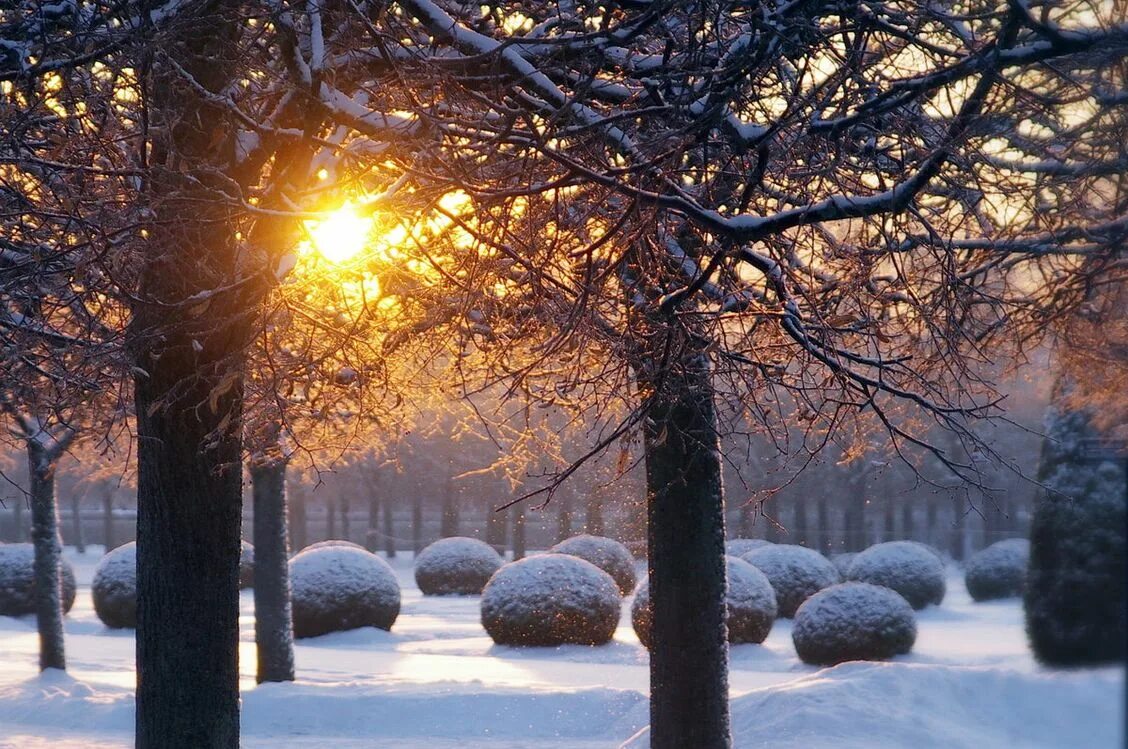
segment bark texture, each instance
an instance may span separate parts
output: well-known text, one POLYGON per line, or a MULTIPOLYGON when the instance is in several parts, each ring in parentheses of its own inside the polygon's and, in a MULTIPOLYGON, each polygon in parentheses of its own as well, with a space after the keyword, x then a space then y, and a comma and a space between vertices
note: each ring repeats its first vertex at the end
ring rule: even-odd
POLYGON ((27 442, 30 484, 30 496, 32 520, 31 536, 34 549, 34 561, 33 570, 36 588, 36 615, 40 649, 39 664, 42 671, 51 668, 66 670, 63 618, 62 585, 60 562, 61 550, 55 489, 54 465, 58 457, 58 452, 32 439, 27 442))
POLYGON ((257 663, 256 679, 259 683, 266 682, 293 681, 294 677, 294 661, 286 518, 286 490, 285 486, 286 464, 283 459, 266 459, 252 464, 251 473, 253 492, 253 541, 255 548, 255 581, 254 590, 257 663))

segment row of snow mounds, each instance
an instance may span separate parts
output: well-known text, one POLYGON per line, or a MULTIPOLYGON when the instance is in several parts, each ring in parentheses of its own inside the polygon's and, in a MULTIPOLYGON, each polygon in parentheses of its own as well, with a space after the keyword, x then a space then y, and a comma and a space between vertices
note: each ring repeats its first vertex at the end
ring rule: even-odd
POLYGON ((936 552, 924 544, 912 541, 891 541, 874 545, 859 553, 850 563, 845 576, 847 580, 868 583, 892 589, 902 596, 915 609, 921 609, 930 604, 940 605, 946 593, 946 585, 943 562, 936 552))
POLYGON ((352 544, 324 544, 318 547, 308 547, 290 559, 289 566, 294 636, 298 638, 311 637, 368 626, 390 631, 399 614, 401 602, 400 588, 391 567, 380 557, 352 544))
MULTIPOLYGON (((726 618, 729 643, 737 644, 749 643, 760 644, 768 637, 777 615, 777 600, 772 586, 765 574, 749 563, 735 556, 726 556, 727 577, 726 604, 726 618)), ((652 617, 648 584, 645 580, 637 590, 631 612, 632 625, 642 645, 650 648, 652 617)))
POLYGON ((970 595, 976 602, 1021 596, 1025 590, 1027 571, 1030 555, 1030 542, 1023 538, 1013 538, 997 542, 974 554, 968 561, 965 568, 965 584, 970 595))
MULTIPOLYGON (((95 569, 91 585, 91 592, 95 611, 101 621, 109 628, 136 628, 137 567, 136 554, 136 542, 130 542, 112 549, 104 555, 95 569)), ((254 569, 254 548, 247 541, 241 541, 239 575, 241 588, 253 587, 254 569)))
POLYGON ((797 545, 777 544, 765 544, 743 555, 742 559, 760 570, 770 582, 777 600, 779 617, 792 618, 799 607, 807 598, 822 589, 839 582, 839 573, 830 561, 817 551, 797 545))
POLYGON ((637 576, 635 568, 635 559, 627 547, 614 539, 586 534, 581 534, 562 541, 549 549, 549 553, 568 554, 590 562, 611 576, 615 581, 622 595, 626 596, 634 590, 637 583, 637 576))
MULTIPOLYGON (((36 602, 36 586, 34 572, 34 546, 29 543, 0 544, 0 616, 21 616, 34 613, 36 602)), ((69 612, 75 600, 76 594, 76 580, 73 568, 65 559, 60 558, 64 612, 69 612)))

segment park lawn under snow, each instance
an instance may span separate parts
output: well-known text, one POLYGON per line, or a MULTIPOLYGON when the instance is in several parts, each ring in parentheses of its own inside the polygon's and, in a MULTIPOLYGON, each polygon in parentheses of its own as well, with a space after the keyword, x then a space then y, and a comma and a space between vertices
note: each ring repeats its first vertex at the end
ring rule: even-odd
MULTIPOLYGON (((647 658, 630 627, 628 604, 614 641, 603 647, 510 648, 494 646, 479 624, 478 598, 424 598, 413 584, 410 554, 391 560, 403 590, 403 609, 391 633, 368 628, 301 641, 296 648, 298 682, 255 686, 252 592, 242 593, 243 745, 247 747, 394 747, 398 749, 495 748, 581 749, 645 745, 647 658)), ((917 612, 919 635, 913 653, 887 663, 850 663, 824 670, 804 665, 796 658, 790 638, 791 620, 778 620, 764 645, 735 645, 731 654, 733 725, 736 747, 836 749, 1033 747, 1091 749, 1120 747, 1124 674, 1117 668, 1064 672, 1044 671, 1033 662, 1025 643, 1019 601, 972 604, 956 571, 952 569, 944 605, 917 612)), ((101 550, 93 547, 85 556, 69 553, 79 580, 78 600, 66 621, 69 674, 37 674, 35 618, 0 618, 0 748, 106 749, 132 746, 133 632, 106 630, 93 613, 88 584, 101 550)))

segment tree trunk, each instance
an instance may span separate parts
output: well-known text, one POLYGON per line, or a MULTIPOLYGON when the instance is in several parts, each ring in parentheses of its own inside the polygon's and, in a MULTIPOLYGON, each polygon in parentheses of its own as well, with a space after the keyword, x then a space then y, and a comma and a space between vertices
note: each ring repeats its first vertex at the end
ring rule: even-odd
POLYGON ((513 536, 512 541, 514 561, 524 558, 527 552, 526 537, 526 520, 523 507, 518 504, 512 508, 513 518, 513 536))
POLYGON ((573 535, 572 522, 572 493, 566 489, 557 500, 560 503, 558 507, 557 526, 556 540, 559 542, 565 540, 573 535))
POLYGON ((816 548, 823 554, 829 554, 836 548, 835 540, 832 536, 832 531, 830 523, 830 515, 829 502, 826 496, 820 496, 817 503, 818 544, 816 548))
POLYGON ((753 538, 755 531, 755 520, 756 514, 755 503, 746 501, 739 507, 739 537, 744 538, 753 538))
POLYGON ((103 521, 103 541, 105 545, 105 551, 107 552, 114 548, 114 530, 113 505, 114 493, 111 487, 108 486, 103 489, 102 499, 103 521))
POLYGON ((337 502, 336 497, 330 495, 326 497, 326 539, 334 539, 338 538, 337 533, 337 502))
POLYGON ((912 502, 905 498, 902 505, 901 520, 902 530, 901 528, 902 538, 906 540, 916 540, 916 530, 914 512, 914 506, 912 502))
POLYGON ((81 512, 81 504, 82 494, 76 491, 72 495, 72 503, 73 540, 76 551, 80 554, 85 554, 85 541, 83 532, 81 512))
POLYGON ((651 653, 650 741, 652 749, 727 749, 731 744, 729 728, 724 543, 724 510, 717 426, 709 364, 704 353, 689 350, 662 371, 641 378, 655 390, 644 428, 648 507, 649 583, 652 610, 651 653))
POLYGON ((966 515, 964 499, 962 494, 957 491, 952 495, 952 505, 953 521, 949 537, 949 552, 953 559, 958 561, 963 559, 964 541, 964 528, 966 524, 966 515))
POLYGON ((588 491, 585 513, 585 527, 588 534, 596 536, 601 536, 605 535, 605 530, 602 498, 599 492, 593 488, 588 491))
POLYGON ((136 749, 237 749, 239 742, 238 640, 244 359, 263 288, 247 281, 257 272, 237 235, 229 189, 240 189, 223 176, 233 160, 236 131, 221 93, 234 79, 238 58, 231 53, 241 32, 240 9, 235 0, 216 0, 184 6, 177 24, 163 37, 145 82, 151 122, 150 166, 144 185, 153 217, 146 236, 134 241, 139 271, 128 338, 134 373, 138 471, 137 514, 136 749))
POLYGON ((299 551, 308 545, 307 497, 305 487, 297 481, 292 481, 287 494, 287 502, 289 517, 290 548, 299 551))
POLYGON ((883 516, 883 541, 891 541, 896 539, 895 514, 895 508, 892 499, 886 499, 883 516))
POLYGON ((413 496, 412 513, 412 528, 413 550, 416 557, 423 550, 423 526, 424 518, 422 493, 416 489, 413 496))
POLYGON ((397 553, 397 547, 394 523, 394 507, 389 496, 385 496, 382 506, 383 530, 386 556, 390 559, 395 558, 397 553))
POLYGON ((867 483, 866 476, 860 471, 851 477, 850 493, 847 499, 847 505, 844 515, 844 520, 846 539, 846 552, 860 552, 866 548, 865 512, 867 501, 867 483))
POLYGON ((347 490, 339 495, 340 522, 341 534, 340 538, 344 540, 351 540, 351 528, 349 515, 351 502, 347 490))
POLYGON ((12 538, 13 542, 18 543, 23 542, 28 538, 24 531, 24 522, 23 515, 26 499, 21 496, 17 496, 13 501, 14 505, 13 510, 13 520, 14 528, 12 538))
POLYGON ((938 531, 939 517, 939 503, 935 497, 930 496, 926 508, 926 538, 928 544, 939 547, 938 531))
POLYGON ((368 526, 365 535, 365 547, 371 552, 375 553, 379 549, 381 503, 378 489, 374 478, 370 478, 369 492, 371 492, 368 504, 368 526))
POLYGON ((459 516, 456 492, 453 477, 448 475, 445 482, 442 507, 440 536, 445 538, 459 535, 459 516))
POLYGON ((287 517, 285 476, 287 463, 279 457, 252 463, 250 471, 253 489, 253 541, 255 549, 255 569, 254 592, 257 665, 256 679, 259 683, 289 681, 294 680, 294 659, 286 521, 287 517))
POLYGON ((56 504, 54 464, 57 457, 52 450, 31 438, 27 443, 32 521, 31 537, 34 548, 33 571, 36 589, 36 614, 40 648, 40 670, 52 668, 66 670, 64 638, 61 569, 61 543, 58 524, 58 512, 56 504))
POLYGON ((810 546, 810 532, 807 505, 807 500, 802 497, 794 499, 794 516, 792 534, 794 539, 792 543, 805 546, 810 546))
POLYGON ((486 508, 487 515, 486 524, 486 543, 490 544, 498 553, 504 555, 507 549, 508 515, 507 511, 496 511, 490 502, 486 508))

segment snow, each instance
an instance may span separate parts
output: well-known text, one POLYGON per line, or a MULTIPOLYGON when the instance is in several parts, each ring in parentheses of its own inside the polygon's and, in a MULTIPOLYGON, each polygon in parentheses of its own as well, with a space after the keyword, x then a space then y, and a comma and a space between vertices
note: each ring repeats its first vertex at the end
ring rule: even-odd
MULTIPOLYGON (((647 657, 632 631, 626 606, 611 644, 598 647, 513 648, 494 645, 482 628, 477 598, 422 596, 412 583, 412 557, 401 552, 392 562, 403 595, 402 612, 391 633, 365 628, 300 641, 296 646, 297 683, 255 686, 253 594, 241 593, 241 659, 244 748, 297 749, 387 746, 399 749, 615 749, 647 724, 647 657)), ((800 663, 791 642, 792 621, 778 619, 764 644, 731 647, 730 678, 736 748, 833 749, 978 749, 1009 746, 1031 749, 1118 748, 1123 676, 1122 668, 1052 671, 1035 664, 1026 643, 1020 601, 1012 599, 973 604, 963 587, 962 576, 952 572, 944 604, 917 612, 918 638, 912 652, 888 662, 821 669, 800 663)), ((0 749, 125 749, 132 746, 134 633, 107 629, 94 617, 88 585, 102 551, 90 546, 84 556, 65 550, 78 575, 79 596, 66 622, 69 675, 39 675, 34 617, 0 618, 0 749)))
POLYGON ((414 577, 417 585, 425 595, 479 595, 490 578, 503 565, 503 559, 493 547, 479 540, 466 537, 450 537, 436 541, 421 551, 414 564, 414 577))
POLYGON ((621 595, 613 578, 595 565, 572 555, 555 553, 532 556, 505 565, 492 577, 483 591, 481 601, 481 621, 487 632, 498 644, 542 646, 566 644, 601 645, 611 640, 620 617, 621 595))
POLYGON ((552 547, 550 553, 569 554, 594 564, 613 578, 622 594, 626 595, 633 591, 637 583, 634 557, 626 546, 613 539, 585 534, 581 534, 564 540, 552 547))
POLYGON ((1025 586, 1025 580, 1030 554, 1030 542, 1023 538, 1013 538, 997 542, 974 554, 967 562, 965 576, 965 584, 975 600, 987 600, 1021 595, 1025 586))
MULTIPOLYGON (((730 555, 726 557, 727 588, 726 599, 728 639, 730 643, 762 643, 770 632, 778 612, 776 596, 769 580, 760 570, 742 559, 730 555)), ((648 647, 651 618, 648 583, 644 582, 637 591, 631 609, 632 624, 639 639, 648 647)))
POLYGON ((923 544, 909 541, 892 541, 873 545, 858 554, 848 568, 847 579, 889 587, 901 594, 916 610, 931 604, 941 604, 945 594, 945 576, 943 563, 935 553, 923 544))
POLYGON ((778 616, 791 618, 803 601, 816 592, 839 581, 839 574, 834 565, 821 554, 809 548, 786 544, 774 544, 757 548, 741 557, 761 570, 767 577, 775 591, 778 605, 778 616))
POLYGON ((858 582, 846 582, 820 591, 803 603, 796 613, 792 634, 797 651, 805 662, 819 664, 835 664, 850 660, 881 660, 909 652, 916 639, 917 633, 913 609, 905 599, 889 588, 858 582))

